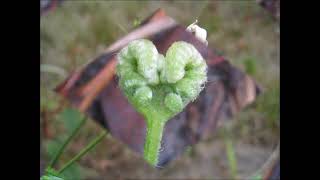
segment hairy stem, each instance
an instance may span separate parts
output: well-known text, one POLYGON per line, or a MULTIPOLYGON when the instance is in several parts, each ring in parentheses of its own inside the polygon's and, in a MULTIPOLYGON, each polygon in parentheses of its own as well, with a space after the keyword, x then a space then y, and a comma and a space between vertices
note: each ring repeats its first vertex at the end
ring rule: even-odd
POLYGON ((149 122, 152 121, 151 123, 147 123, 147 127, 146 138, 144 148, 144 157, 147 161, 153 165, 157 165, 158 161, 158 156, 161 145, 162 134, 164 129, 165 123, 166 122, 156 119, 153 118, 148 120, 149 122))

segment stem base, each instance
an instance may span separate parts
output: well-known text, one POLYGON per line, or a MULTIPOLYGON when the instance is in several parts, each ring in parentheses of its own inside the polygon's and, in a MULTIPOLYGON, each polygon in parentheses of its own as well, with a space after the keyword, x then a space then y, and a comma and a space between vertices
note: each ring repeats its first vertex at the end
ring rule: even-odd
POLYGON ((157 120, 153 120, 153 122, 151 123, 147 123, 147 127, 146 138, 144 148, 144 158, 151 164, 156 166, 158 162, 158 156, 161 145, 162 134, 164 129, 165 122, 157 120))

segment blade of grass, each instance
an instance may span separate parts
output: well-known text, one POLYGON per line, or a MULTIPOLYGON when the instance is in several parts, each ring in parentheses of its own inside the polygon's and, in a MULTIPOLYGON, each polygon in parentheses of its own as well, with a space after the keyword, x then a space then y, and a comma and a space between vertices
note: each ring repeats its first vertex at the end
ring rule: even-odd
POLYGON ((234 150, 233 143, 231 139, 227 138, 225 142, 226 144, 227 156, 229 164, 231 171, 232 177, 236 179, 237 175, 237 163, 236 156, 234 150))
POLYGON ((262 175, 258 173, 258 174, 255 175, 248 179, 251 180, 263 180, 263 179, 262 175))
POLYGON ((231 133, 229 129, 230 128, 225 128, 223 132, 224 136, 224 141, 225 143, 227 156, 229 167, 231 171, 231 175, 233 179, 237 179, 238 176, 237 171, 237 160, 233 144, 231 136, 230 138, 231 133))
POLYGON ((69 167, 76 161, 78 160, 89 151, 104 138, 107 133, 106 129, 105 131, 104 129, 103 132, 88 145, 79 152, 81 153, 79 153, 73 158, 62 167, 58 172, 60 174, 69 167))
POLYGON ((81 127, 82 127, 86 120, 86 117, 84 117, 79 123, 75 129, 74 129, 70 135, 63 144, 60 148, 56 153, 54 156, 54 157, 50 163, 49 162, 49 167, 53 167, 56 163, 59 158, 64 150, 71 140, 77 133, 81 127))

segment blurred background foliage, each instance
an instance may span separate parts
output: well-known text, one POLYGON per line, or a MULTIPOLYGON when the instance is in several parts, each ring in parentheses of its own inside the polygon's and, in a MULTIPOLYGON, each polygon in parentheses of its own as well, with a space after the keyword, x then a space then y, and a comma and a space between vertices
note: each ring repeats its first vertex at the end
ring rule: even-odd
MULTIPOLYGON (((63 99, 53 92, 53 88, 59 84, 72 71, 85 65, 99 54, 114 41, 129 32, 135 25, 160 7, 179 22, 186 26, 198 19, 199 25, 207 30, 209 46, 216 49, 234 65, 251 75, 261 86, 264 92, 257 100, 218 130, 213 137, 208 140, 200 142, 197 146, 188 148, 187 152, 160 171, 154 169, 146 164, 143 159, 132 152, 124 144, 109 136, 92 151, 71 168, 64 172, 64 175, 70 179, 92 179, 153 178, 195 178, 212 179, 242 177, 247 177, 254 174, 267 160, 279 141, 280 135, 280 103, 279 99, 280 81, 280 49, 279 45, 280 33, 279 23, 273 20, 270 14, 262 8, 254 1, 110 1, 81 0, 77 1, 65 1, 53 11, 41 17, 40 32, 41 78, 40 132, 41 136, 41 167, 47 163, 72 129, 80 120, 82 115, 68 106, 63 99)), ((101 127, 89 119, 64 153, 57 166, 58 167, 71 158, 93 139, 97 136, 101 127)))

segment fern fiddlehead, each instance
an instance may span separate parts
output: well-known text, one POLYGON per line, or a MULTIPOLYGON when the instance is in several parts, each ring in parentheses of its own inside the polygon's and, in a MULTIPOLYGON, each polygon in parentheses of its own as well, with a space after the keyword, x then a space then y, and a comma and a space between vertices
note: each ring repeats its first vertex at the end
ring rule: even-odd
POLYGON ((119 78, 119 85, 130 103, 135 107, 135 109, 145 117, 147 127, 146 138, 144 146, 144 158, 153 165, 157 165, 158 159, 158 154, 161 144, 162 133, 166 122, 181 111, 190 102, 196 99, 203 87, 207 79, 207 66, 200 53, 196 50, 194 46, 188 43, 182 41, 174 42, 167 51, 165 57, 159 53, 154 45, 151 41, 144 39, 139 39, 131 42, 118 53, 118 62, 116 71, 119 78))

